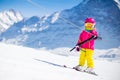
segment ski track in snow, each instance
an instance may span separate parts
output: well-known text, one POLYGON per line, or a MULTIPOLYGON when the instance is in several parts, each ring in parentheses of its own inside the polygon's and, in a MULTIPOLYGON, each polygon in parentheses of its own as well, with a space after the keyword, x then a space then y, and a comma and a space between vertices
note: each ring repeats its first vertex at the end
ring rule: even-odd
POLYGON ((78 55, 75 56, 71 55, 65 56, 57 55, 47 51, 48 50, 37 50, 30 48, 28 48, 20 46, 11 45, 0 43, 0 80, 118 80, 120 79, 119 75, 120 73, 119 69, 120 65, 120 63, 115 62, 111 62, 104 60, 95 60, 95 68, 96 74, 97 72, 99 76, 95 76, 90 74, 85 73, 76 71, 72 69, 61 67, 64 65, 66 65, 70 67, 76 66, 78 61, 78 55))

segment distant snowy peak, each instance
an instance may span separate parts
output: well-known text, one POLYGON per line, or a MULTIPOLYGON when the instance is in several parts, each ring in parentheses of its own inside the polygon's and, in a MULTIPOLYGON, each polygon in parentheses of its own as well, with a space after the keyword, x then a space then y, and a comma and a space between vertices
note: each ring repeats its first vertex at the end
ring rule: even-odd
POLYGON ((59 18, 59 14, 61 13, 58 12, 56 12, 52 15, 48 15, 41 17, 35 16, 31 17, 24 21, 24 24, 21 30, 23 33, 28 32, 33 32, 42 31, 48 28, 49 26, 49 24, 54 24, 59 18))
POLYGON ((119 8, 120 10, 120 0, 114 0, 117 4, 117 5, 119 8))
POLYGON ((7 29, 12 25, 15 23, 16 23, 22 20, 23 18, 23 17, 20 12, 16 11, 12 9, 11 9, 7 11, 0 12, 0 31, 2 31, 2 32, 7 29))
POLYGON ((56 12, 56 14, 55 12, 51 20, 51 23, 54 23, 59 17, 60 12, 56 12))

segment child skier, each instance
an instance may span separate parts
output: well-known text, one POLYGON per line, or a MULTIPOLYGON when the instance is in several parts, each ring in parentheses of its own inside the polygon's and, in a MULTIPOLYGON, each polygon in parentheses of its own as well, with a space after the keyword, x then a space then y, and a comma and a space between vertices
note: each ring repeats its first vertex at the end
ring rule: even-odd
POLYGON ((94 40, 97 39, 98 35, 97 30, 96 32, 95 25, 96 23, 94 19, 92 18, 87 18, 85 21, 85 30, 83 30, 79 37, 79 39, 77 43, 78 44, 84 41, 93 36, 94 36, 94 39, 91 40, 85 43, 80 46, 78 45, 76 46, 76 50, 79 51, 80 49, 80 52, 79 65, 75 66, 74 69, 81 71, 85 71, 91 73, 95 73, 93 69, 94 69, 94 62, 93 58, 94 50, 94 40), (85 66, 85 62, 87 62, 87 68, 83 67, 85 66))

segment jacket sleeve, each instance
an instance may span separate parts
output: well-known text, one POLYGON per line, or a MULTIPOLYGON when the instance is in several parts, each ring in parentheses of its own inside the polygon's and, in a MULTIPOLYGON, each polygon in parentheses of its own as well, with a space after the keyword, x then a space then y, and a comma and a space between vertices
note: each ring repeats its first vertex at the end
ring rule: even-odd
POLYGON ((95 30, 97 29, 93 30, 92 34, 93 32, 93 35, 98 36, 98 32, 95 30))
POLYGON ((82 42, 82 32, 79 36, 79 38, 77 42, 77 44, 78 44, 82 42))
POLYGON ((94 37, 95 41, 98 37, 98 31, 97 33, 96 29, 92 31, 92 35, 93 34, 95 38, 94 37))
POLYGON ((93 39, 98 40, 102 40, 102 37, 99 36, 96 30, 95 32, 94 35, 95 33, 95 38, 93 39))

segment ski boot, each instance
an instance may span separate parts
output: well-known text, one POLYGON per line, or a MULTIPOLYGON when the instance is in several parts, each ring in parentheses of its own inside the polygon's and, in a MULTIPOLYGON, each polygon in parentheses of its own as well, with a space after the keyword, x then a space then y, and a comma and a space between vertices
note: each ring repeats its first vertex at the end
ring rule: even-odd
POLYGON ((83 71, 89 73, 90 74, 97 75, 94 70, 94 68, 87 68, 83 71))
POLYGON ((79 71, 84 71, 83 68, 83 66, 78 65, 72 68, 76 70, 79 71))

